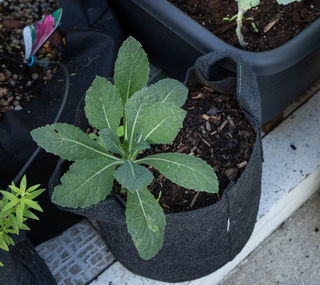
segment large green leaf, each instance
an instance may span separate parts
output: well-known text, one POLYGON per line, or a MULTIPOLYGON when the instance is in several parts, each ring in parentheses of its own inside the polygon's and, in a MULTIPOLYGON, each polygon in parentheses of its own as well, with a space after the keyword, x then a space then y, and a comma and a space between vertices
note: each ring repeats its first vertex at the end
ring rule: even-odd
POLYGON ((145 158, 140 159, 134 162, 141 164, 146 164, 150 165, 156 169, 161 173, 167 178, 173 182, 181 186, 189 189, 193 189, 199 191, 203 191, 211 193, 218 193, 218 181, 216 175, 211 167, 204 161, 198 158, 193 156, 180 153, 163 153, 161 154, 151 155, 145 158))
POLYGON ((107 159, 96 159, 94 160, 84 160, 76 162, 72 165, 67 173, 65 173, 61 179, 61 185, 55 187, 52 198, 53 202, 59 205, 74 208, 80 207, 84 208, 97 203, 105 198, 112 190, 114 178, 113 173, 117 165, 124 163, 123 161, 114 161, 107 159))
POLYGON ((148 59, 146 54, 142 48, 141 44, 132 37, 129 37, 123 44, 119 50, 117 59, 115 63, 114 81, 115 85, 119 92, 122 99, 123 105, 125 105, 129 98, 137 91, 145 87, 149 78, 149 68, 148 59))
POLYGON ((159 81, 152 86, 158 91, 159 101, 160 102, 172 103, 179 107, 180 107, 185 103, 188 93, 188 89, 182 83, 178 81, 173 79, 168 78, 159 81))
POLYGON ((140 188, 148 186, 152 182, 154 178, 152 174, 148 169, 129 160, 126 160, 125 164, 119 167, 114 173, 114 175, 117 181, 125 188, 132 192, 133 192, 140 188))
POLYGON ((167 103, 157 102, 152 105, 145 110, 144 115, 143 128, 143 133, 142 140, 151 143, 165 144, 173 141, 177 135, 182 125, 186 112, 172 103, 167 103))
POLYGON ((132 146, 138 133, 141 129, 143 125, 144 119, 144 110, 154 103, 159 99, 158 92, 155 88, 145 87, 139 91, 134 94, 128 101, 125 107, 125 114, 127 122, 128 132, 128 137, 129 145, 132 146))
POLYGON ((85 159, 93 159, 97 158, 108 157, 112 159, 119 160, 108 153, 107 153, 105 149, 78 128, 74 126, 63 123, 59 123, 51 125, 47 125, 43 127, 35 129, 31 132, 33 139, 43 148, 48 152, 52 153, 59 156, 64 159, 75 161, 85 159))
POLYGON ((101 140, 102 145, 109 151, 115 153, 117 153, 121 155, 124 155, 124 151, 121 146, 119 138, 114 132, 112 129, 106 128, 99 132, 99 133, 101 140))
POLYGON ((242 9, 246 11, 253 7, 254 7, 260 4, 260 0, 235 0, 240 3, 239 4, 242 9))
POLYGON ((91 87, 87 90, 85 100, 86 104, 85 109, 86 116, 91 124, 98 129, 101 130, 105 128, 109 128, 116 132, 123 114, 123 106, 120 97, 119 93, 116 87, 111 84, 107 79, 97 76, 96 77, 91 87))
POLYGON ((151 193, 150 194, 147 188, 143 188, 135 191, 134 193, 128 192, 126 210, 126 219, 128 230, 141 257, 146 260, 150 259, 156 255, 162 247, 165 227, 166 223, 165 216, 162 209, 151 193))

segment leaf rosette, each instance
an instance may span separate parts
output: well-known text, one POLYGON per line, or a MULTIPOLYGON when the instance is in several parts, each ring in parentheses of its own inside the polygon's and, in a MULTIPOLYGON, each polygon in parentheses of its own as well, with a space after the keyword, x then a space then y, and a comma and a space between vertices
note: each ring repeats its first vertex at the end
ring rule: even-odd
POLYGON ((218 181, 213 169, 205 162, 198 158, 180 153, 151 155, 141 159, 137 159, 140 152, 150 147, 151 144, 166 144, 173 141, 181 128, 186 112, 180 108, 187 98, 188 90, 183 84, 173 79, 164 79, 150 86, 146 86, 149 76, 149 66, 147 57, 140 44, 130 36, 123 44, 119 51, 115 65, 114 86, 104 78, 97 76, 86 94, 86 103, 85 112, 90 124, 99 130, 98 136, 88 136, 75 126, 64 124, 49 125, 33 130, 31 134, 34 140, 47 151, 66 159, 75 162, 61 179, 61 185, 55 187, 52 198, 53 202, 59 205, 74 208, 80 207, 85 208, 97 203, 105 198, 112 190, 114 178, 127 190, 126 219, 128 230, 141 257, 145 259, 150 259, 158 253, 162 246, 166 222, 164 213, 158 202, 148 190, 147 186, 153 182, 153 174, 143 165, 150 165, 161 172, 175 183, 186 188, 213 193, 218 192, 218 181))

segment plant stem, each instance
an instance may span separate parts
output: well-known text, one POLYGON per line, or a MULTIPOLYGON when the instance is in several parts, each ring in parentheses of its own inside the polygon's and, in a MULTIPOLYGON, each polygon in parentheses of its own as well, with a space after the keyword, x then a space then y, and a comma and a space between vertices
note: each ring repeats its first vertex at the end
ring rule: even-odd
POLYGON ((123 120, 124 134, 124 140, 125 142, 128 138, 128 128, 127 121, 125 117, 125 113, 123 111, 123 120))
POLYGON ((242 26, 243 26, 242 21, 244 13, 245 15, 246 10, 242 9, 240 6, 239 1, 238 4, 238 11, 237 18, 236 23, 237 21, 236 35, 237 33, 238 40, 241 46, 245 46, 247 44, 244 42, 244 38, 241 32, 242 26))

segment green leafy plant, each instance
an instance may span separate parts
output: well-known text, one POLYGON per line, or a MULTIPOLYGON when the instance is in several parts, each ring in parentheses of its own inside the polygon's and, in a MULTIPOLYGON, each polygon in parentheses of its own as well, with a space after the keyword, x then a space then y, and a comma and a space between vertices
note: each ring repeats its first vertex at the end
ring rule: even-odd
POLYGON ((156 255, 162 246, 166 221, 161 207, 152 194, 148 191, 147 187, 153 180, 153 175, 144 165, 150 165, 156 169, 173 182, 186 188, 213 193, 218 192, 218 181, 212 168, 204 161, 196 157, 179 153, 165 153, 152 155, 142 158, 137 158, 141 151, 150 148, 150 144, 167 144, 173 141, 181 128, 186 112, 180 108, 184 103, 187 97, 188 89, 181 83, 172 79, 164 79, 149 87, 146 86, 149 76, 149 66, 147 56, 139 43, 134 38, 129 37, 120 48, 115 65, 114 78, 114 85, 104 78, 97 76, 86 94, 85 103, 85 112, 90 124, 99 130, 98 136, 92 135, 88 136, 78 128, 74 126, 60 123, 49 125, 33 130, 31 134, 34 140, 47 151, 74 162, 67 173, 61 178, 61 184, 55 187, 52 198, 53 202, 59 205, 73 208, 82 207, 88 207, 106 198, 112 190, 115 178, 127 192, 126 219, 128 230, 141 257, 145 259, 150 259, 156 255))
MULTIPOLYGON (((13 182, 9 187, 11 190, 11 192, 4 191, 0 191, 2 195, 2 199, 0 201, 0 248, 6 251, 9 251, 9 245, 15 245, 13 240, 9 234, 19 234, 19 229, 26 230, 30 229, 23 223, 29 218, 38 220, 37 216, 29 210, 31 208, 42 212, 41 208, 36 201, 32 201, 46 189, 37 189, 41 185, 36 185, 31 187, 27 189, 27 180, 25 175, 20 182, 20 188, 16 187, 13 182)), ((4 266, 3 265, 0 261, 0 266, 4 266)))
MULTIPOLYGON (((244 40, 244 38, 241 31, 242 27, 243 26, 242 21, 247 10, 251 9, 251 8, 259 5, 260 4, 260 0, 236 0, 237 3, 238 1, 238 6, 237 23, 236 32, 238 39, 239 42, 241 46, 245 46, 246 44, 244 40)), ((291 3, 295 1, 299 2, 302 0, 277 0, 278 4, 281 5, 285 5, 291 3)), ((257 30, 253 25, 254 30, 257 32, 257 30)))

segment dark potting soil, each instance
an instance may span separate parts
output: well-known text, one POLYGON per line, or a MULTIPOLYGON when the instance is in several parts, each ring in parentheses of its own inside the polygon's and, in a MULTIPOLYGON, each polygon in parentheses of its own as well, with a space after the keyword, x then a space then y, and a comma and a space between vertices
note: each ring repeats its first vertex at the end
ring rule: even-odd
MULTIPOLYGON (((157 198, 161 195, 159 202, 165 213, 171 213, 182 212, 209 206, 219 201, 223 192, 231 181, 236 182, 244 170, 247 162, 249 161, 256 139, 256 134, 253 128, 240 108, 235 96, 225 94, 221 94, 205 86, 199 87, 188 85, 189 90, 189 94, 185 104, 182 108, 187 111, 181 130, 173 142, 167 145, 160 145, 154 144, 151 148, 144 151, 138 158, 157 153, 174 152, 178 152, 196 156, 204 160, 212 166, 218 178, 219 184, 219 193, 215 194, 211 194, 204 192, 198 192, 184 188, 175 184, 161 174, 156 170, 149 166, 149 170, 153 172, 155 179, 148 188, 151 193, 157 198)), ((113 193, 116 193, 126 200, 126 194, 121 192, 121 186, 115 181, 113 193)))
MULTIPOLYGON (((0 53, 8 57, 18 61, 23 61, 25 51, 22 31, 24 27, 34 23, 57 9, 57 1, 42 1, 38 0, 34 1, 25 0, 25 1, 14 0, 12 1, 0 1, 0 53)), ((40 67, 31 67, 23 68, 23 66, 0 57, 0 122, 3 116, 6 111, 14 109, 18 111, 24 108, 33 101, 42 90, 44 86, 53 76, 57 68, 47 69, 40 67)), ((49 61, 58 61, 61 57, 61 53, 63 49, 63 38, 61 32, 57 31, 53 35, 36 54, 37 58, 49 61)))
MULTIPOLYGON (((282 45, 290 40, 320 17, 320 1, 316 0, 301 0, 301 2, 294 2, 287 5, 278 5, 276 0, 261 0, 259 5, 250 9, 245 13, 244 17, 248 18, 252 17, 255 20, 243 20, 243 24, 242 33, 247 44, 243 49, 251 51, 265 51, 273 49, 282 45), (256 33, 252 26, 253 22, 258 30, 256 33), (270 28, 271 23, 275 24, 270 28)), ((237 2, 233 0, 167 0, 170 2, 225 42, 237 48, 242 48, 239 43, 235 31, 236 25, 236 21, 223 20, 223 18, 230 18, 237 14, 237 2)))

